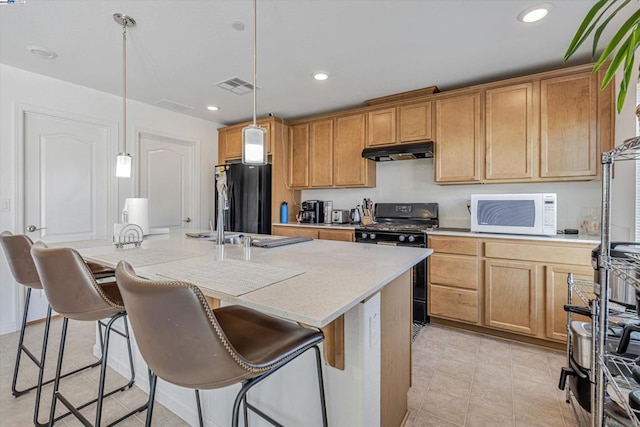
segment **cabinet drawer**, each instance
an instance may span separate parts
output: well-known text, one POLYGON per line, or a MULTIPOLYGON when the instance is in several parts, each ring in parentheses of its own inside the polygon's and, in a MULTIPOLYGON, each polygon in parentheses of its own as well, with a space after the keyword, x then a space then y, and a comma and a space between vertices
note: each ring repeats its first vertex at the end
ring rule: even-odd
POLYGON ((429 248, 431 248, 437 253, 445 253, 465 255, 478 255, 479 251, 479 239, 457 238, 430 236, 429 239, 429 248))
POLYGON ((430 285, 428 301, 430 316, 441 317, 473 323, 478 323, 479 319, 478 300, 478 295, 477 291, 452 288, 444 286, 430 285))
POLYGON ((295 236, 310 237, 316 239, 318 238, 318 229, 312 228, 299 227, 277 226, 272 226, 272 232, 274 235, 285 236, 295 236))
POLYGON ((318 232, 319 239, 340 241, 353 242, 354 240, 354 232, 349 230, 328 230, 320 229, 318 232))
POLYGON ((429 271, 429 282, 431 283, 473 289, 478 289, 479 281, 479 261, 477 257, 466 257, 453 255, 439 254, 433 254, 430 258, 429 271))
POLYGON ((487 241, 485 244, 485 257, 491 258, 513 259, 546 263, 557 263, 587 266, 591 266, 591 246, 563 245, 534 244, 510 243, 487 241))

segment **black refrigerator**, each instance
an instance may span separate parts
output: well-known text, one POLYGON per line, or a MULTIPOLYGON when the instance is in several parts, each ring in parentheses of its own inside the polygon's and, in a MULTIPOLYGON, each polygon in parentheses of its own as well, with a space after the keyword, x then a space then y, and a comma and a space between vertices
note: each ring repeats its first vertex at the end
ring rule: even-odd
MULTIPOLYGON (((230 209, 225 211, 225 231, 267 234, 271 234, 271 164, 260 166, 251 166, 238 163, 227 164, 228 168, 226 172, 227 182, 227 195, 230 209)), ((218 204, 217 185, 215 198, 216 204, 216 223, 217 225, 218 204)))

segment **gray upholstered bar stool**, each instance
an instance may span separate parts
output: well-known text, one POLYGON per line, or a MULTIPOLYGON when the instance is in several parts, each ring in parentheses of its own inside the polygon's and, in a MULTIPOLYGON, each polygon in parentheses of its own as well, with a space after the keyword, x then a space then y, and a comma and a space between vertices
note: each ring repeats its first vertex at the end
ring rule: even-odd
MULTIPOLYGON (((90 270, 77 251, 70 248, 49 248, 42 242, 36 242, 30 250, 44 290, 52 308, 63 317, 63 321, 49 421, 49 427, 59 418, 55 418, 56 404, 58 400, 85 425, 91 425, 79 410, 97 401, 95 426, 100 426, 104 398, 113 394, 131 387, 134 382, 135 374, 125 309, 119 292, 115 282, 103 285, 97 283, 90 270), (106 322, 104 335, 100 329, 100 336, 102 348, 101 367, 97 398, 76 407, 59 391, 67 328, 69 319, 80 321, 97 321, 101 324, 102 319, 110 319, 106 322), (128 348, 131 377, 127 384, 105 393, 105 380, 111 331, 125 337, 128 348), (124 327, 123 333, 112 327, 115 321, 123 317, 124 327)), ((136 413, 145 410, 149 403, 145 404, 124 415, 110 425, 115 424, 136 413)))
POLYGON ((247 408, 274 425, 280 425, 268 415, 247 401, 247 392, 254 386, 311 348, 315 350, 323 425, 327 426, 321 356, 318 345, 324 338, 322 332, 316 329, 304 328, 294 323, 278 319, 245 307, 234 305, 212 310, 199 288, 190 283, 175 281, 151 281, 138 277, 130 265, 121 260, 116 269, 116 279, 127 310, 140 352, 152 373, 150 387, 150 404, 147 414, 146 426, 151 426, 153 406, 157 377, 176 385, 195 389, 199 420, 202 427, 203 421, 198 390, 222 388, 232 384, 243 383, 235 399, 232 418, 232 427, 238 427, 240 405, 243 405, 245 425, 247 424, 247 408))
MULTIPOLYGON (((27 235, 16 235, 4 230, 0 235, 0 242, 15 281, 27 289, 24 307, 11 389, 14 396, 18 397, 32 390, 37 389, 34 413, 34 423, 38 425, 39 407, 42 386, 51 383, 54 379, 43 382, 44 369, 50 324, 51 314, 51 305, 47 309, 41 352, 39 360, 24 344, 25 328, 27 320, 31 294, 32 289, 43 289, 30 252, 33 242, 27 235), (21 358, 24 353, 39 369, 37 384, 21 390, 17 388, 21 358)), ((106 279, 115 275, 115 270, 101 266, 97 264, 88 262, 87 264, 96 279, 106 279)), ((92 367, 98 366, 102 362, 98 361, 60 376, 63 378, 92 367)))

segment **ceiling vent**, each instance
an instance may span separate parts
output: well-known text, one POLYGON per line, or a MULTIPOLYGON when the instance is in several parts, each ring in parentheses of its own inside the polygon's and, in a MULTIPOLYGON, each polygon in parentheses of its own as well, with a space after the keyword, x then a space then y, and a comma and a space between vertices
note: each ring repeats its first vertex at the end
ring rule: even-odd
MULTIPOLYGON (((253 92, 253 84, 249 82, 238 77, 233 77, 226 80, 220 82, 216 84, 216 86, 236 94, 241 95, 253 92)), ((259 90, 262 88, 258 85, 257 88, 259 90)))
POLYGON ((155 105, 162 108, 172 110, 178 112, 183 112, 191 110, 194 110, 194 108, 183 104, 177 103, 177 102, 165 99, 161 99, 153 104, 155 105))

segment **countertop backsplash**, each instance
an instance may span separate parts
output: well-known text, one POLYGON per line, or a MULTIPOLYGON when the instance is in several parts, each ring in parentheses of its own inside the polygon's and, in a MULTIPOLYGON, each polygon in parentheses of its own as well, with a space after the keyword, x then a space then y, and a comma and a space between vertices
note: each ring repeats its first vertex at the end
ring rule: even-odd
POLYGON ((435 202, 439 204, 440 226, 470 228, 470 216, 467 209, 467 202, 472 194, 511 193, 558 193, 558 229, 579 228, 579 220, 583 213, 583 207, 599 207, 601 203, 601 181, 507 184, 465 185, 437 185, 433 182, 434 170, 434 159, 418 159, 413 160, 377 163, 377 188, 349 189, 331 189, 303 190, 301 200, 333 200, 333 209, 350 209, 362 203, 362 199, 366 197, 372 199, 374 203, 383 202, 435 202))

